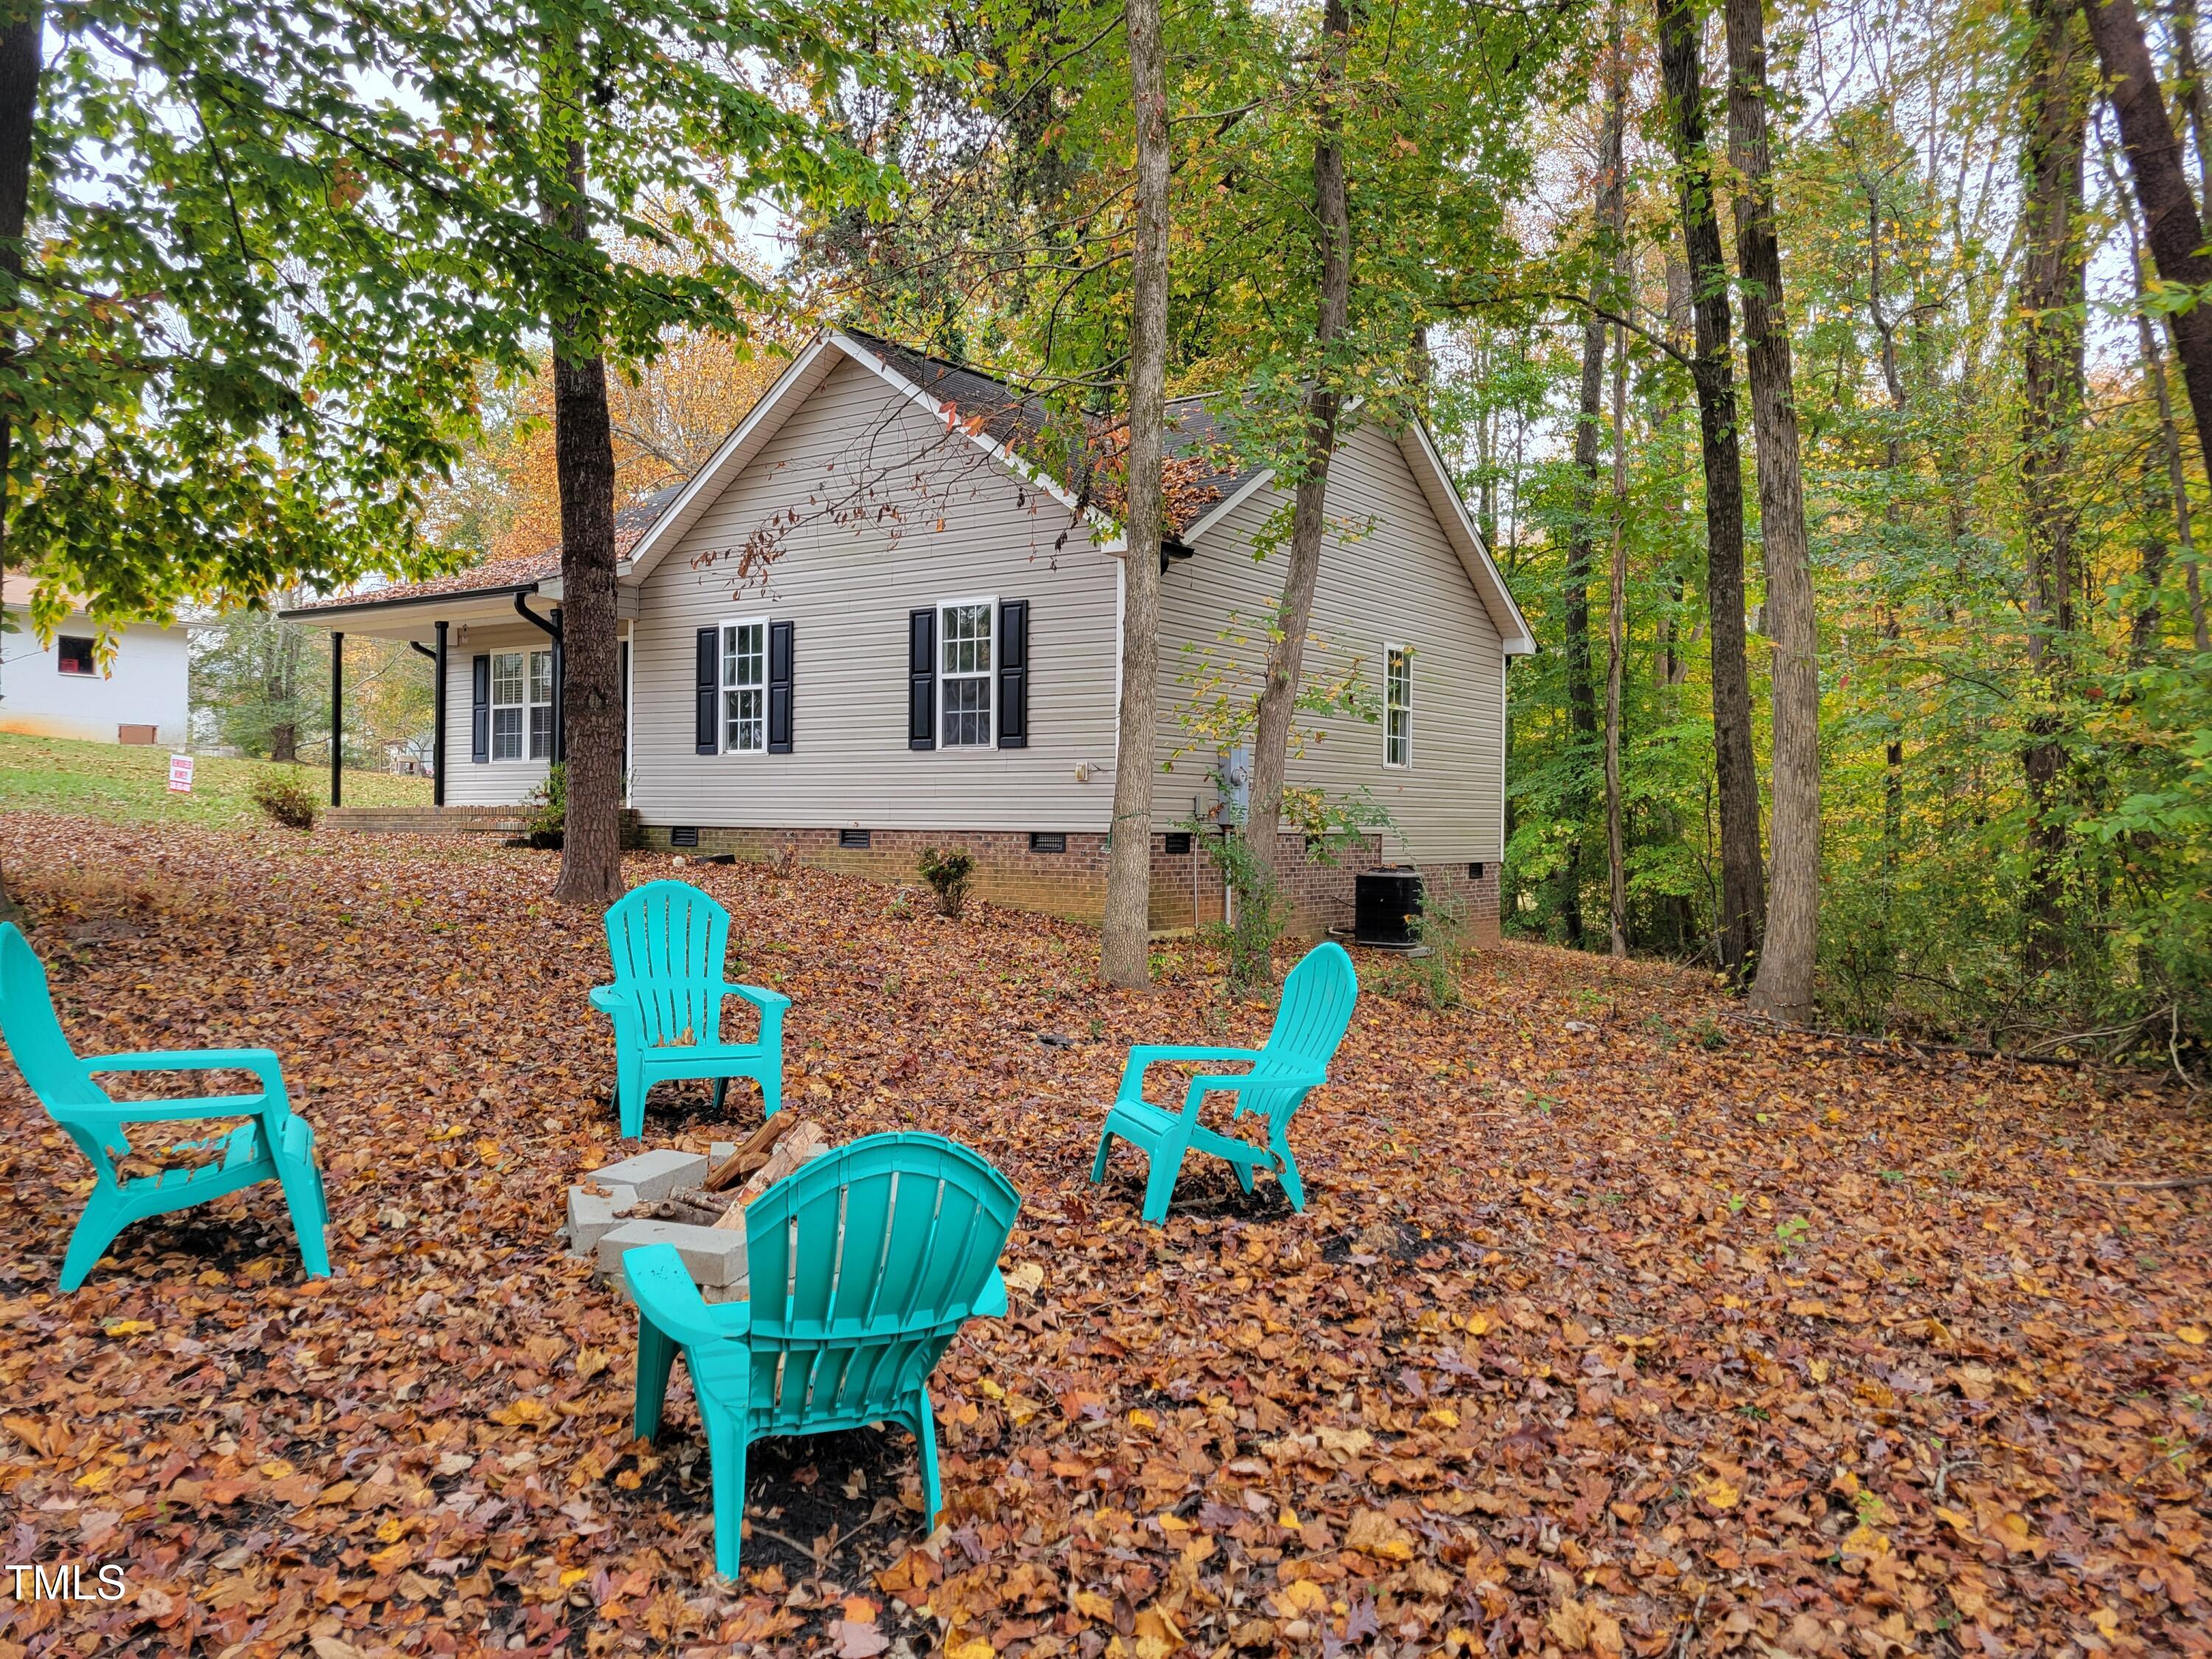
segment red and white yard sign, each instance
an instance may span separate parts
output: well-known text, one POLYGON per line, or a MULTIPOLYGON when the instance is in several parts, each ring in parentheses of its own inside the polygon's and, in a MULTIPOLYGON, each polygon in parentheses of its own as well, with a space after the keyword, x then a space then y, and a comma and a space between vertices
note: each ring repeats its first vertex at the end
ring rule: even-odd
POLYGON ((167 787, 169 792, 190 793, 192 788, 194 764, 194 757, 184 754, 173 754, 170 757, 167 787))

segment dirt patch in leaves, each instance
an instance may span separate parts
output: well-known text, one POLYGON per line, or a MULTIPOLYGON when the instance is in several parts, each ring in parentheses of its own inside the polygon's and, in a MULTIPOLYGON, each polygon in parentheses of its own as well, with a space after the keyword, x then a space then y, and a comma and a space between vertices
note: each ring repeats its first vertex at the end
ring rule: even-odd
MULTIPOLYGON (((915 1127, 976 1145, 1023 1190, 1012 1318, 971 1325, 935 1376, 946 1516, 926 1537, 912 1441, 896 1429, 759 1446, 751 1455, 744 1582, 714 1578, 709 1463, 681 1370, 659 1444, 630 1439, 635 1316, 554 1241, 566 1184, 617 1153, 608 1036, 584 1001, 605 965, 599 922, 547 902, 555 856, 453 842, 108 827, 21 814, 0 818, 0 860, 30 906, 64 1020, 83 1051, 233 1044, 276 1047, 327 1171, 337 1279, 303 1282, 273 1187, 132 1228, 78 1295, 52 1291, 87 1171, 9 1073, 1 1080, 0 1512, 9 1562, 124 1565, 122 1601, 0 1600, 0 1659, 27 1650, 275 1655, 788 1651, 1157 1659, 1175 1653, 1947 1654, 2207 1652, 2211 1188, 2138 1192, 2080 1182, 2212 1169, 2205 1108, 2153 1080, 1976 1061, 1903 1064, 1730 1025, 1706 982, 1662 969, 1513 947, 1477 961, 1466 1008, 1442 1015, 1369 994, 1326 1088, 1294 1124, 1310 1207, 1194 1159, 1164 1229, 1141 1225, 1142 1164, 1125 1149, 1097 1188, 1088 1165, 1127 1042, 1256 1042, 1269 1012, 1224 1005, 1204 953, 1171 947, 1160 994, 1101 989, 1085 931, 977 904, 956 925, 847 878, 743 865, 686 871, 732 908, 736 975, 789 993, 787 1098, 843 1137, 915 1127)), ((702 1144, 758 1121, 756 1094, 658 1093, 647 1137, 702 1144)))

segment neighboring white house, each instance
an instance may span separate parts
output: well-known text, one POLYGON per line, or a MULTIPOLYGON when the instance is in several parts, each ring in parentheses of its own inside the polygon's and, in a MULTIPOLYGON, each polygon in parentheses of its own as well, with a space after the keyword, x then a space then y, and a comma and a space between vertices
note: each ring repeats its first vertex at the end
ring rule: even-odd
MULTIPOLYGON (((874 338, 840 331, 809 346, 693 478, 620 516, 617 607, 628 690, 629 798, 652 843, 791 857, 892 879, 909 879, 921 847, 957 842, 977 855, 980 892, 1002 901, 1079 917, 1099 913, 1115 760, 1122 564, 1118 528, 1028 459, 1039 433, 1031 407, 1003 382, 874 338)), ((1308 929, 1348 919, 1352 866, 1408 860, 1494 928, 1503 831, 1505 662, 1534 643, 1425 432, 1358 428, 1334 462, 1310 664, 1366 685, 1373 717, 1307 720, 1289 781, 1374 799, 1391 821, 1336 866, 1306 864, 1294 883, 1308 929)), ((1202 402, 1172 404, 1170 447, 1185 457, 1163 586, 1160 748, 1154 757, 1154 925, 1174 927, 1219 915, 1221 883, 1182 823, 1217 821, 1218 757, 1184 718, 1227 658, 1255 674, 1282 558, 1254 556, 1285 495, 1268 472, 1225 458, 1202 402)), ((439 580, 309 605, 287 615, 338 631, 430 642, 442 647, 441 802, 448 810, 518 803, 558 752, 560 554, 551 550, 439 580)))
POLYGON ((41 644, 29 621, 33 583, 28 576, 10 574, 0 589, 10 629, 0 633, 0 732, 136 744, 182 745, 189 728, 188 628, 132 623, 123 629, 106 663, 100 662, 96 647, 100 629, 80 611, 73 611, 50 641, 41 644))

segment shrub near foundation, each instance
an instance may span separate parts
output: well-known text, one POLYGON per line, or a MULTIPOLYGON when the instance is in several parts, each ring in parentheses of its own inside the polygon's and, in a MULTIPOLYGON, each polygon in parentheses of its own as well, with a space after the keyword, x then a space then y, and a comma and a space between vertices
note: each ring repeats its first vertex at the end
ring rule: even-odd
POLYGON ((918 872, 933 890, 939 912, 950 919, 960 918, 975 867, 974 856, 963 848, 941 849, 933 847, 925 848, 917 861, 918 872))

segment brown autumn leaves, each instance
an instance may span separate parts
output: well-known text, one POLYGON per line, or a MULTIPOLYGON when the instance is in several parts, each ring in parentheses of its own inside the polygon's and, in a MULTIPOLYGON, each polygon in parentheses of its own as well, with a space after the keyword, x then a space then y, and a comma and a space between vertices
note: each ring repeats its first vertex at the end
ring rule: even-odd
MULTIPOLYGON (((1331 1085, 1293 1128, 1313 1202, 1304 1217, 1195 1165, 1164 1231, 1138 1223, 1139 1165, 1123 1152, 1103 1188, 1086 1182, 1094 1128, 1129 1041, 1256 1042, 1265 1011, 1223 1011, 1198 953, 1172 947, 1164 995, 1097 989, 1090 934, 982 907, 952 925, 884 890, 801 870, 692 869, 733 911, 741 975, 791 994, 788 1098, 842 1138, 908 1126, 962 1137, 996 1160, 1026 1196, 1007 1261, 1014 1316, 970 1327, 937 1374, 946 1524, 925 1542, 910 1444, 894 1431, 762 1447, 753 1459, 744 1583, 713 1581, 708 1464, 683 1382, 657 1447, 629 1438, 635 1318, 553 1239, 567 1182, 616 1152, 608 1040, 583 1001, 605 964, 599 933, 545 902, 550 857, 448 843, 137 830, 18 814, 0 821, 0 854, 34 909, 66 1024, 85 1049, 269 1043, 319 1137, 333 1210, 333 1281, 303 1284, 279 1205, 264 1190, 135 1228, 76 1297, 52 1288, 87 1172, 8 1073, 1 1086, 0 1518, 9 1563, 123 1565, 125 1598, 76 1604, 0 1596, 0 1653, 395 1654, 794 1651, 1152 1659, 1188 1653, 1929 1655, 2211 1651, 2209 1190, 2134 1193, 2075 1181, 2208 1168, 2204 1107, 2148 1082, 1998 1065, 1891 1060, 1754 1034, 1686 975, 1513 948, 1480 959, 1464 1010, 1439 1015, 1390 995, 1378 960, 1331 1085)), ((710 1125, 703 1086, 656 1104, 647 1139, 726 1138, 757 1120, 750 1092, 710 1125)))

